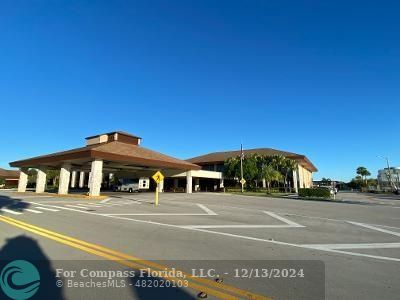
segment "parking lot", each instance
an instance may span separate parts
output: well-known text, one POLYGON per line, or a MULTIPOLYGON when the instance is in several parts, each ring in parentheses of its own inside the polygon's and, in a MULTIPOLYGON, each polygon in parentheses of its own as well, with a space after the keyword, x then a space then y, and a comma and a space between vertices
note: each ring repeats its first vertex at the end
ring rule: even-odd
MULTIPOLYGON (((378 200, 351 194, 341 194, 343 202, 334 203, 207 193, 185 194, 164 193, 160 195, 160 206, 154 206, 154 193, 127 194, 110 192, 104 200, 95 200, 1 193, 0 215, 10 217, 21 221, 102 245, 149 260, 175 261, 179 267, 185 268, 183 261, 202 261, 206 264, 210 261, 231 261, 227 265, 240 261, 318 261, 323 262, 325 273, 325 293, 328 298, 350 298, 353 293, 370 299, 380 297, 395 299, 399 292, 400 234, 400 201, 395 198, 378 200)), ((282 290, 282 282, 264 285, 255 279, 249 284, 226 277, 226 282, 277 299, 287 297, 287 291, 282 290)), ((71 253, 67 249, 47 254, 56 259, 71 259, 71 253)), ((5 243, 9 229, 7 224, 1 223, 0 243, 5 243)), ((309 293, 303 298, 312 298, 313 293, 310 286, 309 293)), ((314 299, 320 296, 315 290, 314 299)))

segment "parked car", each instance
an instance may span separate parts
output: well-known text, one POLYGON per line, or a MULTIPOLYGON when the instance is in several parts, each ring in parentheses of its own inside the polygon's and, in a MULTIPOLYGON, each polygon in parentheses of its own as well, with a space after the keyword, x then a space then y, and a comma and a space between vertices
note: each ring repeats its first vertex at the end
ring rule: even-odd
POLYGON ((135 192, 139 192, 143 190, 148 190, 150 185, 150 179, 146 177, 142 177, 138 179, 132 178, 125 178, 119 179, 119 183, 115 186, 114 191, 125 191, 130 193, 135 192))

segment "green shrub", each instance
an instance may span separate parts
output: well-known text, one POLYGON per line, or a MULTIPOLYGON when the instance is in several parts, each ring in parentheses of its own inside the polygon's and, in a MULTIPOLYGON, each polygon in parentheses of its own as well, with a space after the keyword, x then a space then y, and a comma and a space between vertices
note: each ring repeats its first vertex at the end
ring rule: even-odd
POLYGON ((327 188, 301 188, 298 193, 300 197, 311 198, 330 198, 330 190, 327 188))

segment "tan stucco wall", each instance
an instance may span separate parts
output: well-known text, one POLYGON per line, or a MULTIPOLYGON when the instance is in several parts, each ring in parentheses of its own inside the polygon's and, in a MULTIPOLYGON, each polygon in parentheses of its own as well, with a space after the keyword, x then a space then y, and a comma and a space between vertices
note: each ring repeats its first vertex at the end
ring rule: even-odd
POLYGON ((299 165, 298 168, 299 187, 300 188, 311 188, 312 186, 312 172, 304 168, 303 166, 299 165))
POLYGON ((90 139, 87 140, 86 143, 87 146, 100 143, 103 143, 108 141, 108 136, 106 135, 100 135, 100 136, 90 139))

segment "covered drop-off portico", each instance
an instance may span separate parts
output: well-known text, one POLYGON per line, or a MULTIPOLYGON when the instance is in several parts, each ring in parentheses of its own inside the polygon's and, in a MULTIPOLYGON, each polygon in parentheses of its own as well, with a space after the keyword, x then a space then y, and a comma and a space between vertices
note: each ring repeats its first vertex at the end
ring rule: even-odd
POLYGON ((70 187, 75 188, 77 187, 82 188, 87 184, 89 191, 89 196, 99 196, 104 177, 110 176, 117 173, 134 174, 138 176, 150 176, 159 170, 171 176, 185 172, 199 170, 200 166, 151 150, 141 146, 141 138, 121 131, 116 131, 86 138, 86 146, 69 150, 12 162, 11 161, 10 166, 20 168, 20 176, 18 186, 18 192, 25 192, 28 181, 28 170, 32 168, 37 169, 36 184, 36 192, 41 193, 45 192, 47 179, 46 175, 47 170, 59 170, 58 194, 65 195, 69 193, 70 187))

